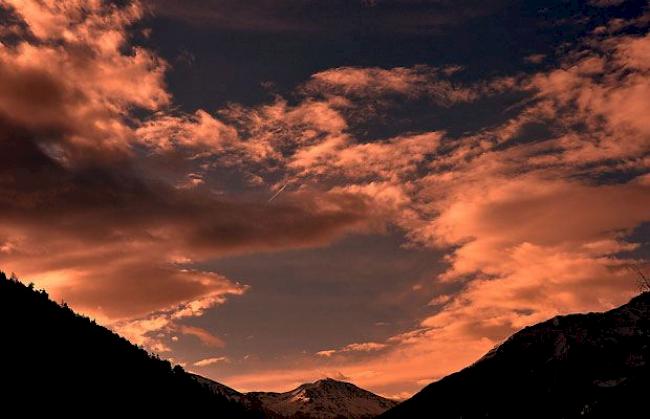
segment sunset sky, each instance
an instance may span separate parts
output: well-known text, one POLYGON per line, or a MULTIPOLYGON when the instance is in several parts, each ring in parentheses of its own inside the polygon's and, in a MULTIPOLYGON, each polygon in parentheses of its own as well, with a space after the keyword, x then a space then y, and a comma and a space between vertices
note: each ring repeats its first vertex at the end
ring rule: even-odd
POLYGON ((607 309, 624 302, 639 289, 631 265, 647 269, 650 249, 650 7, 648 0, 182 0, 0 0, 0 269, 47 290, 55 298, 185 368, 238 389, 283 391, 326 376, 351 382, 387 397, 407 397, 432 381, 468 365, 518 329, 561 313, 607 309))

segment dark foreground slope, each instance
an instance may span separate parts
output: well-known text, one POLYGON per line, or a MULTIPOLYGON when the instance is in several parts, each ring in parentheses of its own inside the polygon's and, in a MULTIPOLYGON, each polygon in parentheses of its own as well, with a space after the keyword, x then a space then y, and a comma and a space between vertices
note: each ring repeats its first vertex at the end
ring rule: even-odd
POLYGON ((405 418, 413 419, 420 418, 542 418, 546 419, 565 418, 649 418, 650 412, 650 293, 645 293, 631 300, 628 304, 608 312, 561 316, 525 329, 515 334, 472 366, 429 385, 413 397, 380 416, 382 419, 405 418))
POLYGON ((39 292, 14 280, 9 280, 0 272, 0 380, 2 412, 14 412, 15 417, 31 417, 30 413, 46 412, 53 417, 102 417, 109 413, 127 417, 188 417, 194 414, 207 414, 212 418, 243 418, 256 417, 237 403, 215 394, 198 382, 179 367, 172 368, 169 362, 158 359, 107 329, 50 300, 45 292, 39 292))

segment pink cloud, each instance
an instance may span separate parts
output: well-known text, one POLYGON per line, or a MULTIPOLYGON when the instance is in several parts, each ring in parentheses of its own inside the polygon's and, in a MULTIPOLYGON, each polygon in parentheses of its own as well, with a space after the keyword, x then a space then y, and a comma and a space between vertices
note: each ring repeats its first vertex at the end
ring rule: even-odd
POLYGON ((133 107, 156 109, 167 104, 171 98, 164 86, 163 75, 167 65, 150 51, 128 45, 127 28, 142 16, 142 10, 137 3, 120 8, 110 6, 100 1, 89 3, 75 0, 57 1, 12 1, 5 2, 3 7, 11 11, 22 21, 33 36, 15 43, 3 44, 0 48, 0 115, 33 132, 47 133, 49 149, 60 161, 69 163, 75 159, 109 153, 123 154, 128 152, 128 142, 132 133, 127 120, 133 107))
POLYGON ((545 54, 532 54, 525 57, 524 60, 527 62, 535 64, 539 64, 543 62, 545 60, 546 56, 545 54))
MULTIPOLYGON (((186 281, 200 283, 202 288, 195 291, 195 294, 182 301, 176 302, 181 296, 180 292, 187 292, 188 284, 184 284, 175 277, 171 277, 176 282, 165 284, 160 284, 158 289, 164 293, 170 291, 162 287, 174 287, 178 292, 171 297, 168 307, 158 308, 165 303, 148 300, 151 308, 138 315, 133 312, 127 312, 125 317, 115 319, 115 314, 110 312, 104 313, 101 307, 88 307, 83 310, 93 314, 133 342, 158 352, 169 352, 170 350, 164 342, 168 338, 172 340, 168 335, 176 331, 186 335, 196 336, 205 346, 216 348, 222 348, 225 344, 221 339, 202 328, 179 324, 182 319, 202 316, 205 311, 217 305, 223 304, 228 296, 241 295, 246 291, 247 287, 233 282, 225 277, 213 273, 181 270, 180 274, 186 276, 186 281)), ((50 284, 49 289, 56 293, 58 285, 69 286, 71 277, 68 273, 63 279, 62 284, 50 284)), ((110 289, 110 293, 125 291, 123 286, 122 289, 110 289)), ((90 298, 84 295, 81 300, 87 303, 90 298)), ((169 282, 169 276, 160 278, 169 282)), ((71 295, 68 291, 64 295, 71 295)))
POLYGON ((238 141, 238 133, 234 128, 225 124, 203 110, 197 110, 194 115, 174 116, 163 114, 156 115, 151 119, 142 124, 135 132, 137 140, 153 151, 161 153, 179 150, 186 150, 196 153, 207 152, 211 154, 222 153, 238 141))
POLYGON ((615 158, 624 159, 642 155, 647 146, 650 135, 650 126, 645 117, 650 110, 647 98, 650 94, 650 78, 646 64, 650 39, 647 35, 613 37, 602 41, 601 47, 607 51, 607 56, 594 51, 580 59, 567 69, 560 69, 538 75, 531 80, 530 87, 538 90, 539 97, 547 101, 558 121, 568 128, 581 122, 591 134, 588 141, 586 135, 574 135, 568 133, 558 138, 551 146, 558 146, 566 151, 560 158, 574 164, 583 164, 615 158))
POLYGON ((398 94, 413 98, 428 98, 435 103, 444 106, 450 106, 457 103, 472 102, 483 96, 498 93, 514 86, 514 79, 507 78, 471 85, 465 85, 450 81, 449 77, 462 69, 457 66, 451 66, 440 68, 421 65, 412 67, 396 67, 388 69, 378 68, 342 67, 326 70, 312 75, 311 79, 303 88, 305 92, 309 94, 318 93, 333 96, 353 97, 359 99, 376 99, 382 96, 398 94))
POLYGON ((221 348, 225 346, 224 341, 203 328, 192 326, 183 325, 178 328, 181 334, 189 335, 194 336, 200 340, 202 344, 208 347, 215 348, 221 348))
POLYGON ((371 352, 380 350, 386 348, 388 345, 384 343, 376 342, 364 342, 360 343, 355 343, 349 344, 340 349, 334 350, 323 350, 316 353, 316 355, 328 358, 336 354, 341 354, 353 352, 371 352))
POLYGON ((203 367, 213 365, 218 363, 229 362, 228 358, 226 357, 214 357, 210 358, 202 359, 193 363, 194 366, 203 367))
MULTIPOLYGON (((346 183, 332 186, 330 190, 344 190, 365 196, 378 206, 392 209, 384 213, 416 243, 446 249, 448 268, 437 281, 458 281, 462 290, 435 301, 439 311, 423 319, 418 327, 377 343, 388 346, 375 357, 360 359, 339 357, 344 348, 323 350, 301 366, 290 370, 271 370, 231 377, 232 384, 249 388, 265 384, 280 388, 297 377, 309 378, 332 363, 347 377, 378 392, 384 389, 414 391, 421 383, 439 378, 470 363, 514 331, 557 314, 607 309, 624 302, 636 292, 636 280, 626 266, 635 261, 624 254, 639 245, 628 241, 628 235, 635 228, 650 221, 647 174, 608 185, 588 180, 588 175, 605 173, 609 170, 647 170, 648 139, 646 86, 650 80, 645 63, 647 36, 624 36, 602 39, 590 50, 568 57, 564 68, 538 74, 523 83, 536 97, 522 106, 520 113, 504 124, 453 140, 442 134, 434 141, 418 143, 432 148, 412 149, 395 139, 359 145, 352 136, 304 147, 295 153, 291 168, 318 175, 322 183, 328 173, 343 173, 346 183), (527 124, 546 124, 551 130, 550 138, 540 141, 517 143, 527 124), (423 175, 413 169, 421 164, 430 169, 423 175)), ((314 76, 315 83, 337 86, 338 94, 359 94, 380 81, 376 71, 337 69, 314 76)), ((415 81, 408 78, 389 79, 377 88, 403 92, 415 81)), ((519 90, 520 85, 513 81, 505 84, 519 90)))
POLYGON ((328 174, 343 173, 348 179, 363 178, 379 175, 385 178, 404 176, 414 172, 418 163, 423 161, 437 150, 443 133, 431 132, 417 135, 407 135, 389 139, 384 142, 376 142, 361 144, 347 144, 343 139, 333 138, 331 144, 320 144, 304 148, 295 154, 288 166, 308 172, 315 171, 322 174, 328 174))

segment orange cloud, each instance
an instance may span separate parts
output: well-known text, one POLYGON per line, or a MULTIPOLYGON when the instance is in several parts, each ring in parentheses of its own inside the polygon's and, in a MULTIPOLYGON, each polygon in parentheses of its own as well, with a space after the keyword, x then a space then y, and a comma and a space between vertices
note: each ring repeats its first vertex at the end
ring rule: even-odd
POLYGON ((547 158, 550 162, 559 161, 582 165, 605 160, 618 159, 633 159, 643 155, 650 140, 650 125, 645 117, 650 111, 650 105, 647 98, 650 94, 650 76, 647 60, 650 49, 650 35, 640 36, 619 36, 603 40, 601 46, 607 54, 602 55, 596 51, 577 60, 567 69, 560 69, 536 75, 530 82, 530 87, 538 91, 538 96, 552 113, 548 116, 556 119, 567 133, 548 144, 548 148, 559 148, 564 153, 547 158), (591 136, 575 135, 571 129, 577 123, 583 123, 591 136))
POLYGON ((202 344, 208 347, 215 348, 221 348, 225 346, 225 343, 218 337, 212 334, 208 331, 202 328, 193 326, 182 325, 179 329, 180 333, 188 335, 194 336, 200 340, 202 344))
POLYGON ((126 154, 132 131, 127 121, 132 107, 156 109, 168 103, 171 97, 165 90, 163 76, 166 64, 153 54, 143 49, 128 45, 127 27, 142 16, 142 10, 138 2, 118 9, 100 1, 87 2, 74 0, 58 1, 4 1, 2 6, 14 14, 25 26, 31 37, 25 36, 19 42, 2 44, 0 51, 0 116, 38 135, 39 141, 51 156, 67 164, 81 158, 91 156, 104 158, 106 153, 126 154))
MULTIPOLYGON (((209 163, 183 171, 202 153, 223 155, 232 150, 244 157, 224 159, 226 165, 262 159, 265 152, 278 153, 279 143, 265 144, 271 136, 256 132, 242 140, 235 129, 201 109, 191 115, 175 116, 165 109, 172 99, 163 82, 167 64, 152 52, 131 44, 129 29, 144 13, 138 1, 120 6, 101 1, 29 1, 4 1, 0 6, 19 23, 8 36, 20 32, 18 39, 3 39, 0 48, 0 258, 3 267, 48 289, 52 295, 122 331, 139 344, 157 345, 157 350, 167 350, 153 333, 174 328, 182 317, 199 316, 207 309, 245 291, 246 287, 217 274, 186 269, 185 265, 236 252, 265 251, 325 244, 349 232, 366 230, 368 209, 363 199, 341 193, 320 197, 306 191, 297 199, 267 205, 265 201, 237 200, 217 195, 208 185, 198 190, 206 182, 209 163), (164 174, 151 174, 158 154, 165 154, 164 174), (135 108, 156 113, 142 120, 134 115, 135 108)), ((260 111, 270 119, 265 127, 283 119, 295 131, 308 128, 320 133, 345 129, 345 120, 326 104, 312 101, 293 108, 280 101, 260 111)))
POLYGON ((299 170, 306 175, 314 173, 333 177, 342 174, 348 179, 361 179, 379 175, 380 177, 397 181, 413 173, 421 162, 436 152, 443 134, 436 131, 422 134, 401 136, 389 139, 384 142, 377 142, 361 144, 350 144, 340 137, 333 137, 327 142, 304 147, 293 156, 288 164, 289 168, 299 170))
POLYGON ((456 66, 437 68, 422 65, 411 67, 397 67, 389 69, 375 68, 342 67, 326 70, 312 75, 311 80, 302 88, 309 94, 319 93, 328 95, 353 97, 357 99, 364 98, 376 98, 393 94, 397 94, 412 98, 423 97, 443 106, 450 106, 458 103, 472 102, 483 96, 497 93, 505 90, 514 87, 514 79, 496 79, 488 82, 471 85, 465 85, 450 81, 448 77, 463 69, 456 66))
MULTIPOLYGON (((130 313, 126 318, 116 320, 114 314, 109 312, 109 316, 101 319, 136 344, 145 346, 157 352, 169 352, 170 350, 164 342, 165 338, 174 331, 178 331, 182 334, 196 336, 205 346, 219 348, 225 345, 223 341, 202 328, 177 324, 182 319, 202 316, 205 311, 217 305, 224 303, 227 296, 244 294, 247 287, 235 283, 224 277, 213 273, 182 270, 180 272, 160 278, 172 282, 166 286, 176 288, 177 292, 171 296, 172 305, 159 309, 163 302, 147 301, 152 307, 147 311, 152 313, 138 316, 130 313), (188 292, 178 277, 179 273, 186 277, 186 281, 200 283, 202 288, 196 291, 194 295, 180 302, 174 302, 182 297, 182 291, 188 292)), ((86 307, 85 311, 101 315, 104 314, 99 306, 95 309, 86 307)), ((64 285, 69 286, 70 275, 66 275, 64 285)), ((121 292, 125 289, 115 288, 109 292, 121 292)), ((52 284, 49 288, 56 292, 56 284, 52 284)), ((159 288, 163 293, 170 291, 165 288, 159 288)), ((85 302, 89 299, 85 296, 81 300, 85 302)))
POLYGON ((330 357, 335 354, 339 353, 352 352, 368 352, 377 351, 386 348, 388 344, 376 342, 364 342, 362 343, 354 343, 347 345, 341 349, 335 350, 325 350, 317 352, 316 355, 326 357, 330 357))
POLYGON ((228 147, 237 141, 238 133, 234 128, 228 126, 203 110, 197 110, 194 115, 186 116, 174 116, 163 114, 157 115, 140 126, 135 133, 137 140, 155 152, 169 152, 177 150, 188 150, 194 153, 207 152, 211 154, 223 153, 228 147))
POLYGON ((224 357, 211 357, 213 358, 208 358, 197 361, 193 363, 194 366, 203 367, 212 365, 223 362, 228 362, 228 358, 224 357))
MULTIPOLYGON (((385 347, 375 356, 361 359, 343 348, 320 351, 297 367, 286 370, 270 370, 230 377, 231 384, 246 389, 264 386, 281 390, 298 381, 313 379, 332 368, 361 385, 379 392, 414 391, 423 384, 467 365, 516 330, 558 314, 607 309, 624 302, 637 291, 635 277, 626 267, 635 261, 625 254, 640 245, 629 241, 629 233, 650 220, 650 191, 647 179, 649 140, 646 114, 650 114, 647 88, 650 78, 645 58, 648 36, 617 36, 599 41, 591 52, 568 57, 564 68, 538 74, 521 82, 534 96, 514 118, 496 127, 453 140, 441 134, 422 154, 403 148, 400 140, 358 145, 352 136, 301 148, 291 168, 317 174, 322 182, 327 173, 342 173, 346 184, 333 186, 331 190, 353 191, 368 198, 378 207, 391 207, 390 218, 414 243, 447 249, 448 269, 437 279, 442 282, 456 281, 461 290, 435 299, 437 312, 422 319, 419 327, 377 343, 385 347), (518 142, 528 124, 544 124, 550 127, 550 139, 518 142), (631 170, 630 178, 603 183, 594 180, 598 175, 619 170, 631 170), (413 167, 428 167, 423 176, 413 167), (599 54, 601 47, 610 54, 599 54)), ((319 83, 337 84, 343 93, 363 89, 373 83, 372 72, 335 70, 316 76, 319 83)), ((385 88, 404 89, 403 80, 388 80, 385 88)))

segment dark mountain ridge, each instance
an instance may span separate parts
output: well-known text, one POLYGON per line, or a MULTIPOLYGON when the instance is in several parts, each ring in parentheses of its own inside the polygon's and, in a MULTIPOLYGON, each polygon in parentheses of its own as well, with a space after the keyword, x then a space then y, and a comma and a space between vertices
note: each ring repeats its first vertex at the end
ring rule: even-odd
POLYGON ((634 298, 627 305, 602 313, 575 314, 557 317, 519 331, 471 366, 431 384, 412 397, 379 417, 383 419, 406 418, 466 419, 479 418, 542 418, 546 419, 565 418, 650 418, 650 410, 645 399, 650 393, 650 293, 646 292, 634 298))
POLYGON ((0 271, 0 328, 2 361, 0 368, 2 411, 15 413, 13 417, 27 417, 37 413, 78 417, 100 417, 110 413, 126 417, 169 417, 173 415, 181 417, 208 413, 213 418, 262 418, 261 414, 250 410, 239 403, 216 394, 201 384, 179 366, 174 366, 133 345, 125 339, 87 318, 76 314, 66 306, 52 302, 45 291, 38 291, 13 279, 9 279, 0 271))
POLYGON ((256 392, 241 393, 225 385, 185 371, 153 355, 86 317, 78 315, 65 305, 53 302, 45 291, 39 291, 14 279, 9 279, 0 271, 0 329, 2 362, 0 366, 1 398, 4 411, 20 411, 20 417, 41 413, 79 417, 94 417, 109 414, 149 417, 208 415, 215 418, 242 419, 264 418, 269 419, 332 419, 337 418, 354 419, 371 418, 395 405, 393 401, 383 398, 349 383, 328 379, 302 385, 287 393, 256 392))
POLYGON ((471 366, 431 384, 410 399, 392 408, 395 403, 350 384, 328 379, 302 385, 286 393, 240 393, 224 385, 187 373, 180 367, 159 359, 89 319, 76 314, 66 306, 53 302, 44 291, 38 291, 0 273, 0 337, 2 397, 4 411, 19 412, 19 417, 42 413, 75 417, 92 417, 110 414, 150 417, 208 415, 218 418, 368 418, 390 408, 379 418, 531 418, 535 419, 608 418, 640 419, 650 416, 644 399, 650 391, 650 293, 643 293, 621 307, 606 312, 560 316, 517 332, 471 366))

